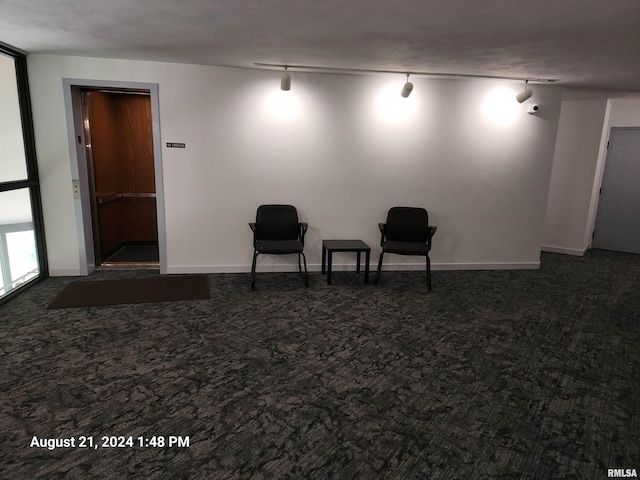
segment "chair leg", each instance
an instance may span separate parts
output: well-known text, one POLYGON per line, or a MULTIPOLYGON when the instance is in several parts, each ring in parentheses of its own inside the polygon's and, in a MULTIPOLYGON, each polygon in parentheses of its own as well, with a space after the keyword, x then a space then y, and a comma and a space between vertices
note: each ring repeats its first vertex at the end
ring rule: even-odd
POLYGON ((258 253, 258 252, 254 250, 254 251, 251 274, 251 289, 255 291, 255 276, 256 264, 258 253))
POLYGON ((307 270, 306 258, 303 252, 300 252, 298 255, 299 270, 302 277, 304 283, 307 288, 309 285, 308 271, 307 270), (301 256, 304 262, 304 274, 303 276, 300 260, 301 256))
POLYGON ((383 250, 380 254, 377 269, 376 276, 374 280, 374 285, 377 285, 380 276, 382 263, 383 259, 384 252, 383 250))
POLYGON ((428 255, 426 255, 426 268, 427 286, 429 291, 433 290, 432 289, 431 284, 431 270, 430 259, 428 255))

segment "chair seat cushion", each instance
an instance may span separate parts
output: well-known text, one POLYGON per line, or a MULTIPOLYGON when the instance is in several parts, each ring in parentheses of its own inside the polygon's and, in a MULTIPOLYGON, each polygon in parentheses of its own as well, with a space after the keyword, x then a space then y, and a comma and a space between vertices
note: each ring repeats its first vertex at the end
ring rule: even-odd
POLYGON ((260 240, 255 242, 255 248, 259 253, 266 254, 280 254, 301 253, 303 250, 303 246, 301 242, 297 240, 260 240))
POLYGON ((385 241, 383 248, 384 253, 391 253, 403 255, 427 255, 430 250, 429 246, 423 242, 412 242, 390 241, 385 241))

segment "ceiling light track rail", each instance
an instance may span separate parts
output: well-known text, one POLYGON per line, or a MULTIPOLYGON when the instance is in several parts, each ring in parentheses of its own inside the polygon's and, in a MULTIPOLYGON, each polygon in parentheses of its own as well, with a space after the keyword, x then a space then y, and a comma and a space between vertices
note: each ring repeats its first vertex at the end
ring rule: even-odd
POLYGON ((473 78, 503 80, 520 81, 524 81, 540 83, 551 83, 559 81, 558 79, 537 78, 527 77, 501 76, 473 74, 445 73, 414 71, 389 70, 377 69, 343 68, 339 67, 327 67, 308 65, 275 64, 255 62, 254 65, 258 68, 294 70, 304 72, 309 72, 316 71, 328 73, 351 74, 363 74, 367 73, 382 74, 393 74, 434 77, 453 78, 473 78))

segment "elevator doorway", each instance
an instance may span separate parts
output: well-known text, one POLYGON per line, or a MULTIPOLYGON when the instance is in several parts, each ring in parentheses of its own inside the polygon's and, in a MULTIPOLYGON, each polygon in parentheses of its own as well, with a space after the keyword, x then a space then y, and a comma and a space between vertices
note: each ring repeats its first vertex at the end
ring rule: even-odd
POLYGON ((82 89, 84 139, 91 204, 91 219, 95 262, 95 266, 159 266, 158 237, 152 120, 150 95, 148 91, 117 91, 94 89, 82 89))

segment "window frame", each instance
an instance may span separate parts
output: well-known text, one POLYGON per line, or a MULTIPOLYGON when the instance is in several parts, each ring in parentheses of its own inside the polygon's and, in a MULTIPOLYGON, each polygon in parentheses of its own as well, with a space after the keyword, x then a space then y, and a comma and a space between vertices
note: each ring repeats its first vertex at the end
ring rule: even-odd
POLYGON ((0 193, 27 188, 30 195, 32 216, 39 268, 39 275, 12 290, 0 299, 0 305, 6 302, 33 284, 48 277, 48 264, 47 260, 39 177, 38 173, 34 131, 28 79, 26 54, 0 42, 0 54, 13 58, 15 63, 16 80, 23 138, 27 173, 27 178, 23 180, 0 182, 0 193))

